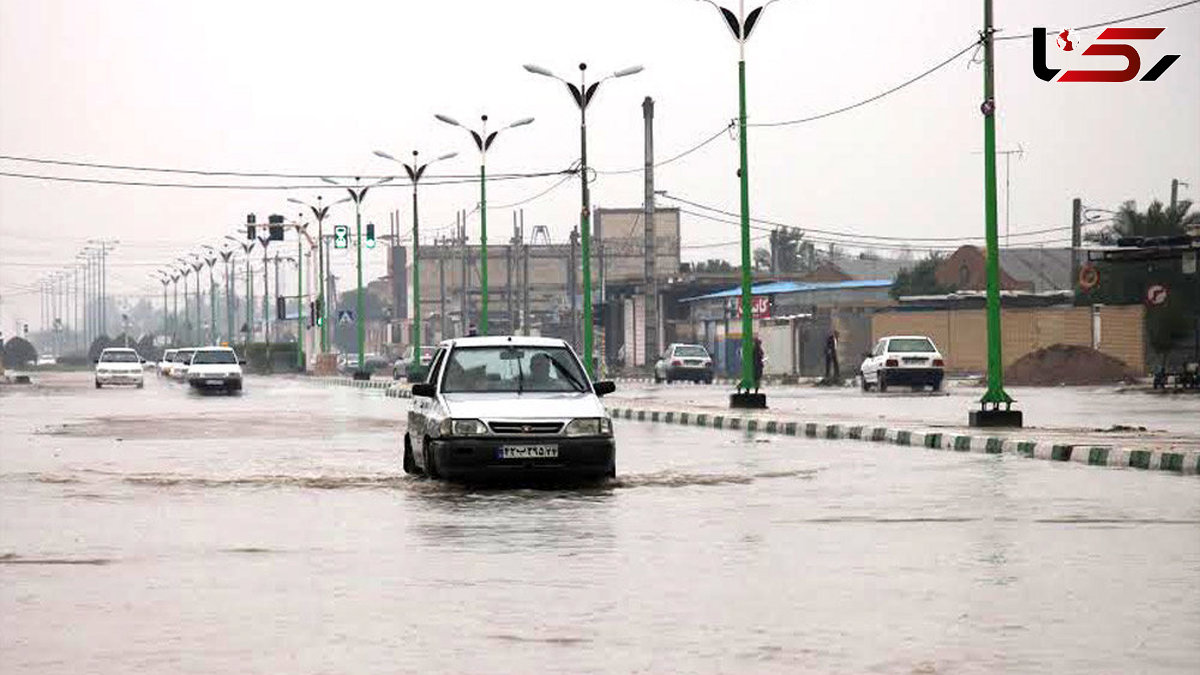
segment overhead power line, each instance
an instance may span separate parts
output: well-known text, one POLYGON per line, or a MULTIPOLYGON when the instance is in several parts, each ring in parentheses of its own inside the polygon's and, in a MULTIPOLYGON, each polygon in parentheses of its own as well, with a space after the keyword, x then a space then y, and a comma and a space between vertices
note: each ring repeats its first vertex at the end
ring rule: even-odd
MULTIPOLYGON (((61 182, 140 187, 161 187, 195 189, 270 191, 297 190, 332 190, 345 189, 346 186, 334 186, 323 183, 304 185, 271 185, 180 183, 105 179, 58 176, 0 171, 0 176, 15 178, 61 182)), ((496 177, 488 176, 490 181, 507 181, 565 174, 570 175, 571 170, 563 170, 533 174, 503 175, 496 177)), ((472 184, 478 182, 478 176, 465 179, 422 181, 422 186, 472 184)), ((399 183, 376 185, 375 189, 382 188, 408 187, 404 184, 399 183)))
MULTIPOLYGON (((1077 31, 1109 26, 1165 13, 1200 3, 1200 0, 1188 0, 1183 2, 1138 14, 1102 22, 1071 28, 1069 30, 1077 31)), ((995 41, 1007 41, 1033 38, 1032 33, 1018 35, 1006 36, 996 36, 995 41)), ((1047 36, 1058 32, 1047 31, 1047 36)))

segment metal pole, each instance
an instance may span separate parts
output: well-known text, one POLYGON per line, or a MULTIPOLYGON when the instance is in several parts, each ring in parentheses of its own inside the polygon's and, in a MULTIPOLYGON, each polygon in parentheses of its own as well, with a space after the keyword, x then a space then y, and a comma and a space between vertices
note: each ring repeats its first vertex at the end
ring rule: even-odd
MULTIPOLYGON (((590 193, 588 183, 586 110, 586 100, 582 100, 580 107, 581 119, 580 131, 581 149, 581 193, 580 232, 582 237, 581 246, 583 285, 583 360, 588 376, 594 375, 593 319, 590 242, 591 237, 590 218, 590 193)), ((587 93, 586 78, 586 64, 580 63, 580 91, 587 93)))
POLYGON ((523 314, 522 319, 523 333, 526 337, 530 335, 530 303, 529 255, 530 255, 529 243, 524 236, 523 208, 520 212, 520 219, 521 237, 524 255, 524 261, 522 277, 523 297, 523 314))
POLYGON ((984 0, 984 101, 981 109, 984 115, 985 193, 985 211, 987 258, 986 262, 987 282, 987 325, 988 357, 987 390, 981 400, 983 411, 987 412, 990 404, 992 412, 998 412, 1002 402, 1009 410, 1013 401, 1003 388, 1000 296, 999 291, 999 264, 997 222, 995 113, 994 74, 993 0, 984 0))
POLYGON ((210 286, 210 316, 209 339, 209 345, 217 345, 216 303, 216 288, 213 268, 216 262, 216 258, 207 259, 209 272, 210 286))
POLYGON ((420 278, 419 270, 420 260, 418 201, 418 181, 419 169, 416 163, 418 152, 414 150, 412 206, 413 216, 412 231, 412 294, 413 312, 412 327, 413 361, 418 367, 422 364, 420 359, 422 338, 421 331, 421 311, 420 278))
MULTIPOLYGON (((270 318, 269 295, 269 260, 268 253, 269 239, 259 239, 263 246, 263 305, 264 341, 267 346, 267 350, 268 356, 270 349, 270 318)), ((278 287, 275 292, 278 293, 278 287)))
POLYGON ((303 239, 300 226, 297 226, 297 294, 298 316, 297 323, 298 327, 297 348, 297 367, 301 373, 305 372, 305 349, 304 302, 305 296, 303 282, 303 254, 302 243, 303 239))
POLYGON ((760 384, 755 377, 753 365, 754 342, 753 335, 752 295, 749 199, 748 170, 748 157, 746 127, 746 95, 744 41, 741 40, 742 54, 738 64, 739 88, 739 112, 738 123, 739 127, 741 258, 742 358, 742 375, 741 388, 747 391, 752 388, 757 389, 760 384))
POLYGON ((468 279, 468 257, 466 239, 466 210, 459 210, 459 219, 458 236, 461 253, 461 291, 460 336, 466 336, 469 324, 468 279))
POLYGON ((572 348, 579 348, 579 331, 577 305, 576 246, 579 239, 579 231, 577 227, 570 232, 569 243, 570 249, 568 275, 571 313, 570 318, 572 348))
POLYGON ((365 190, 355 199, 356 211, 356 264, 357 282, 356 305, 356 329, 358 360, 358 372, 366 373, 364 359, 364 345, 365 337, 363 319, 365 300, 363 290, 362 263, 362 247, 361 214, 360 208, 361 200, 365 194, 365 190))
MULTIPOLYGON (((487 222, 486 187, 486 150, 481 153, 480 178, 481 251, 481 309, 479 335, 489 335, 489 323, 488 312, 490 288, 488 277, 487 222)), ((484 128, 486 133, 486 119, 484 128)))
POLYGON ((317 303, 318 309, 316 320, 319 324, 320 342, 320 351, 323 355, 328 349, 326 312, 325 286, 324 241, 323 228, 324 212, 318 216, 318 247, 317 251, 318 263, 317 303))

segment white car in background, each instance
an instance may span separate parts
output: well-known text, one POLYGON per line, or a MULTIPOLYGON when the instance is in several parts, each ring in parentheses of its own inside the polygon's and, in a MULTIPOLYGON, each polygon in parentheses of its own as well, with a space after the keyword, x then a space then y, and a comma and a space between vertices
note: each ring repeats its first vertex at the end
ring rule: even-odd
POLYGON ((194 350, 187 372, 187 381, 193 389, 220 389, 229 393, 238 392, 242 390, 243 373, 241 368, 242 362, 231 347, 205 347, 194 350))
POLYGON ((177 380, 186 381, 188 370, 192 355, 196 350, 193 348, 178 349, 175 353, 170 371, 171 378, 177 380))
POLYGON ((915 392, 927 386, 938 392, 941 388, 944 377, 944 358, 931 339, 925 336, 887 336, 878 341, 871 353, 867 354, 861 366, 861 385, 864 392, 876 387, 882 392, 886 392, 889 386, 911 386, 915 392))
POLYGON ((173 364, 173 357, 177 350, 173 349, 168 349, 163 352, 161 357, 157 364, 157 375, 162 376, 170 376, 170 369, 173 364))
POLYGON ((144 384, 143 361, 135 350, 127 348, 105 348, 95 363, 95 387, 99 389, 106 385, 134 385, 138 388, 142 388, 144 384))

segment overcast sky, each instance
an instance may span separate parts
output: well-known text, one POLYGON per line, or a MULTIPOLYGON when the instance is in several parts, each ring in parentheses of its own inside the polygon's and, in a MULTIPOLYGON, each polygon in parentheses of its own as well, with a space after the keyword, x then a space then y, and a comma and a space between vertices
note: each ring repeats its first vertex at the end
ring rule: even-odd
MULTIPOLYGON (((472 174, 479 157, 465 131, 435 121, 438 112, 475 124, 482 112, 498 124, 533 115, 533 125, 503 132, 488 156, 489 173, 561 170, 578 158, 578 112, 562 84, 524 72, 521 64, 533 62, 574 80, 580 60, 597 76, 639 63, 645 72, 603 84, 589 111, 589 160, 599 172, 632 168, 642 164, 641 99, 655 98, 657 159, 670 157, 722 129, 737 113, 737 46, 713 6, 693 0, 436 0, 310 2, 295 0, 0 0, 0 155, 172 168, 324 174, 382 174, 399 169, 372 155, 379 148, 398 156, 461 153, 430 173, 472 174)), ((853 111, 802 125, 749 130, 752 215, 806 227, 888 236, 975 237, 983 232, 982 71, 967 55, 909 88, 853 111)), ((998 145, 1026 150, 1012 161, 1012 232, 1070 225, 1070 199, 1109 209, 1128 199, 1166 201, 1173 176, 1191 184, 1181 195, 1200 194, 1200 4, 1124 25, 1167 27, 1160 39, 1139 45, 1145 71, 1164 53, 1182 56, 1156 83, 1046 84, 1032 74, 1029 39, 997 44, 998 145)), ((297 214, 287 196, 314 200, 319 190, 239 191, 89 185, 0 177, 0 325, 9 336, 16 320, 38 321, 37 294, 26 291, 40 274, 61 268, 91 237, 119 238, 109 290, 158 297, 160 287, 147 277, 156 266, 232 232, 248 212, 297 214)), ((803 118, 871 97, 931 67, 977 39, 983 0, 781 0, 766 10, 746 50, 750 123, 803 118)), ((1174 0, 996 0, 996 24, 1003 36, 1089 24, 1174 4, 1174 0)), ((657 188, 732 212, 738 209, 737 140, 729 134, 657 172, 657 188)), ((210 178, 93 170, 0 161, 0 171, 124 180, 309 185, 313 180, 210 178)), ((543 224, 560 240, 578 220, 579 184, 572 180, 524 206, 527 226, 543 224)), ((422 189, 424 233, 453 223, 455 210, 474 207, 478 186, 466 184, 422 189)), ((639 206, 643 175, 598 175, 592 192, 595 206, 639 206)), ((410 220, 408 181, 368 195, 363 216, 386 230, 392 208, 410 220)), ((554 177, 489 183, 489 203, 500 206, 537 194, 559 180, 554 177)), ((736 227, 683 216, 684 246, 736 240, 736 227)), ((1118 67, 1121 59, 1068 55, 1049 45, 1052 67, 1118 67)), ((490 239, 498 244, 511 233, 511 211, 490 211, 490 239)), ((736 255, 736 247, 685 249, 685 259, 736 255)), ((344 206, 328 222, 353 222, 353 212, 344 206)), ((1069 232, 1013 240, 1053 242, 1069 232)), ((377 252, 368 273, 383 273, 383 254, 377 252)))

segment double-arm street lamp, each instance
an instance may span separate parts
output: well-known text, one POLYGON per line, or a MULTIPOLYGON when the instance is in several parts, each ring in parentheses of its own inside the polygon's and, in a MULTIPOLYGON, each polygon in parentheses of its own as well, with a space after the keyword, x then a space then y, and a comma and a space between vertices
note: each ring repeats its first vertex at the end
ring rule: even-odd
POLYGON ((324 205, 322 196, 318 196, 316 206, 296 198, 288 198, 289 202, 308 207, 311 211, 318 224, 317 251, 318 262, 317 315, 316 319, 320 329, 320 350, 322 354, 328 351, 328 340, 327 333, 328 315, 324 296, 326 285, 324 263, 325 258, 324 249, 323 222, 332 207, 352 200, 347 197, 328 205, 324 205))
POLYGON ((218 332, 216 320, 216 298, 215 300, 216 287, 214 277, 214 267, 216 262, 219 258, 219 251, 210 245, 203 245, 204 253, 201 259, 208 265, 210 286, 210 320, 209 343, 213 345, 218 344, 217 336, 218 332))
POLYGON ((435 118, 445 123, 466 129, 470 134, 480 153, 480 202, 479 207, 481 219, 481 313, 479 331, 481 335, 488 335, 489 331, 488 309, 489 301, 487 234, 486 177, 486 153, 501 131, 530 124, 535 120, 531 117, 520 119, 496 131, 487 132, 488 115, 481 115, 482 126, 478 132, 464 126, 456 120, 445 115, 437 114, 435 118))
MULTIPOLYGON (((182 265, 180 272, 183 278, 184 286, 185 313, 184 311, 185 325, 190 324, 190 302, 188 296, 188 278, 191 273, 191 262, 183 257, 180 257, 175 260, 182 265)), ((188 329, 187 341, 194 344, 194 335, 190 326, 188 329)))
POLYGON ((254 246, 254 240, 244 241, 228 234, 225 239, 235 244, 242 249, 245 255, 246 269, 245 276, 246 282, 246 303, 245 341, 248 345, 253 339, 254 329, 254 302, 252 264, 250 253, 254 246))
POLYGON ((539 66, 527 64, 523 67, 528 72, 557 80, 566 85, 580 111, 580 154, 581 202, 580 222, 584 313, 583 317, 584 327, 584 363, 589 375, 594 375, 593 352, 593 316, 590 244, 590 198, 587 153, 587 138, 586 111, 601 83, 609 79, 624 77, 641 72, 643 68, 639 65, 626 68, 615 72, 589 85, 586 80, 586 63, 579 63, 580 83, 576 85, 539 66))
POLYGON ((363 316, 365 309, 362 274, 362 236, 361 205, 368 191, 372 188, 392 181, 395 177, 386 177, 366 186, 358 185, 359 179, 355 178, 355 186, 346 186, 326 177, 321 177, 324 182, 347 189, 355 205, 356 225, 356 267, 357 281, 356 304, 356 335, 358 359, 357 369, 353 376, 357 380, 364 380, 369 379, 369 371, 365 368, 364 355, 364 346, 365 338, 363 316))
POLYGON ((738 44, 739 50, 738 72, 739 94, 739 114, 738 118, 740 198, 741 254, 742 374, 737 393, 731 396, 731 407, 766 408, 765 396, 757 393, 759 383, 754 367, 754 347, 753 328, 749 200, 745 63, 745 45, 766 7, 779 0, 771 0, 746 14, 743 0, 739 0, 737 14, 711 0, 703 0, 719 11, 738 44))
POLYGON ((420 164, 418 160, 419 152, 412 150, 413 159, 411 164, 402 162, 386 152, 375 150, 374 155, 403 165, 412 184, 412 215, 413 219, 412 230, 412 280, 413 316, 411 332, 412 333, 413 361, 419 368, 421 349, 421 315, 419 281, 419 229, 418 206, 418 184, 424 173, 431 164, 458 156, 456 152, 444 154, 425 164, 420 164))

